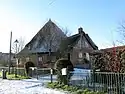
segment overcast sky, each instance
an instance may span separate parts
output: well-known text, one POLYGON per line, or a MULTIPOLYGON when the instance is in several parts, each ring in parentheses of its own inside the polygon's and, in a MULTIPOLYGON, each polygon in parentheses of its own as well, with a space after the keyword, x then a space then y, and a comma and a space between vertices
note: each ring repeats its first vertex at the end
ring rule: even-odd
POLYGON ((39 30, 48 20, 50 17, 59 27, 64 28, 68 28, 68 29, 71 33, 72 34, 76 34, 79 27, 83 27, 84 31, 89 34, 89 35, 95 43, 100 49, 102 48, 111 47, 112 45, 113 40, 116 40, 120 38, 120 37, 117 32, 118 30, 119 25, 124 19, 125 21, 125 0, 0 0, 0 52, 9 52, 9 43, 10 31, 14 32, 13 33, 13 41, 21 37, 25 38, 25 43, 29 42, 32 38, 39 30))

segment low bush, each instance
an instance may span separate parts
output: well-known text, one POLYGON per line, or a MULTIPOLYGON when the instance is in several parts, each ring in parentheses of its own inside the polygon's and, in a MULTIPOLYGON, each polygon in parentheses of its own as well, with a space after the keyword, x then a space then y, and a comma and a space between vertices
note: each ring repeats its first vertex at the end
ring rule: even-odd
POLYGON ((59 89, 70 92, 72 94, 106 94, 102 92, 100 92, 96 91, 98 92, 91 91, 87 89, 83 89, 79 87, 71 86, 66 85, 62 84, 59 84, 58 82, 54 82, 52 83, 48 83, 47 86, 48 88, 57 89, 61 90, 59 89))
MULTIPOLYGON (((8 80, 19 80, 26 79, 30 79, 30 77, 26 76, 17 75, 15 78, 15 74, 8 74, 8 73, 7 71, 7 75, 6 75, 8 80)), ((2 72, 0 72, 0 77, 2 77, 2 72)))

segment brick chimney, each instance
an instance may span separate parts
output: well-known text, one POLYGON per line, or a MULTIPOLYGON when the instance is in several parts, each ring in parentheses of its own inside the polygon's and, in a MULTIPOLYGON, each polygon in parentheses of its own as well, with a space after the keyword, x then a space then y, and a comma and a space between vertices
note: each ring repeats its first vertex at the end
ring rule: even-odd
POLYGON ((78 28, 78 33, 81 34, 85 34, 85 32, 84 32, 82 27, 78 28))

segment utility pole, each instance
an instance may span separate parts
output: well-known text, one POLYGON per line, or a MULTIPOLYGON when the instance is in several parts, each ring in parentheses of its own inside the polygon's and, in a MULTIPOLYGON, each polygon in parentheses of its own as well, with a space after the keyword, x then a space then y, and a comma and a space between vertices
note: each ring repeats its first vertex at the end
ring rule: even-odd
POLYGON ((11 30, 10 39, 10 43, 9 56, 9 67, 8 74, 10 74, 10 70, 11 64, 12 63, 11 60, 11 50, 12 38, 12 32, 11 30))
MULTIPOLYGON (((17 46, 18 42, 19 43, 17 39, 16 39, 14 43, 15 43, 16 48, 15 59, 17 59, 17 48, 18 50, 17 46)), ((16 62, 15 67, 15 77, 17 77, 17 70, 18 62, 16 62)))

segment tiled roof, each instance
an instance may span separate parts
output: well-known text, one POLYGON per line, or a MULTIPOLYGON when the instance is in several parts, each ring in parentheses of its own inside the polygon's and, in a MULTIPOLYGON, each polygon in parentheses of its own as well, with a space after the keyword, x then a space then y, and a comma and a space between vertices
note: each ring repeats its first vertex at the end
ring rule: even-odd
POLYGON ((104 51, 111 51, 115 48, 117 50, 124 50, 125 48, 124 44, 123 46, 118 46, 109 48, 101 49, 99 50, 104 51))

